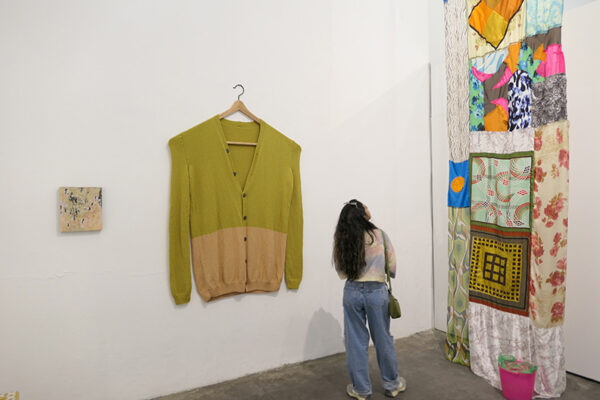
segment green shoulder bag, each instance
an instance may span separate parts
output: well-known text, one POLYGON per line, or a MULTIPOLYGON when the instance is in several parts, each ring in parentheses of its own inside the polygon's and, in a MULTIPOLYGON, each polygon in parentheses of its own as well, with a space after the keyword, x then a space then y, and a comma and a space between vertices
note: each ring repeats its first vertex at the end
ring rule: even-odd
POLYGON ((381 230, 384 246, 385 262, 385 266, 387 277, 387 285, 389 300, 389 314, 392 319, 396 319, 401 317, 401 309, 398 300, 393 296, 392 292, 392 288, 390 276, 387 246, 385 237, 385 233, 381 230))

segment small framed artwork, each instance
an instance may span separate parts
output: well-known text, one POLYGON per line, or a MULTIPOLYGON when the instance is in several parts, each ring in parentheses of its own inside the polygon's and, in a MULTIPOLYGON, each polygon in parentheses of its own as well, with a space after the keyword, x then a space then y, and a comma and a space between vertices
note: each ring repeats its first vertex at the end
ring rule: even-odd
POLYGON ((98 231, 102 229, 102 187, 59 187, 59 214, 60 232, 98 231))

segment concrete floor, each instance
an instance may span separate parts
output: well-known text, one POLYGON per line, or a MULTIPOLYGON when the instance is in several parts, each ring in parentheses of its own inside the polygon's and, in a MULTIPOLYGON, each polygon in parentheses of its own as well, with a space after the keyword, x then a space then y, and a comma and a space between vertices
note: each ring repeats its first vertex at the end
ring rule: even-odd
MULTIPOLYGON (((158 398, 162 400, 187 400, 208 399, 212 400, 247 399, 285 400, 306 399, 316 399, 341 400, 348 399, 345 393, 345 386, 349 382, 345 365, 345 354, 341 353, 336 355, 292 365, 193 390, 158 398)), ((457 399, 461 400, 478 399, 503 399, 502 393, 474 374, 466 367, 450 363, 444 358, 443 345, 445 333, 435 330, 422 332, 396 341, 396 346, 401 373, 407 380, 407 390, 398 396, 399 399, 457 399)), ((567 378, 567 390, 560 399, 580 400, 600 399, 600 384, 569 374, 567 378)), ((374 350, 371 346, 369 356, 373 394, 372 399, 385 399, 381 385, 374 350)))

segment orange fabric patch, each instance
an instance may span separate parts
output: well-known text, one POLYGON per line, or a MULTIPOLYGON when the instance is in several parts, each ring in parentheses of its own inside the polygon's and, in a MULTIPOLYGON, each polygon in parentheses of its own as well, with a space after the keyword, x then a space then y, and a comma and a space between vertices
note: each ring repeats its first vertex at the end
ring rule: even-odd
POLYGON ((468 22, 471 27, 476 31, 493 47, 497 48, 504 39, 508 29, 509 23, 521 7, 523 0, 481 0, 472 10, 468 22))
POLYGON ((468 21, 471 26, 480 33, 482 33, 485 26, 489 17, 493 10, 490 8, 482 1, 481 3, 474 8, 470 16, 468 21))
POLYGON ((533 59, 536 60, 540 60, 543 62, 547 61, 546 60, 546 54, 543 43, 542 45, 541 43, 540 45, 537 49, 533 55, 533 59))
POLYGON ((504 108, 500 106, 496 106, 494 110, 484 116, 484 123, 486 131, 508 131, 508 116, 504 108))
POLYGON ((509 46, 508 53, 508 55, 505 61, 507 65, 513 73, 518 69, 517 67, 519 62, 519 58, 521 46, 521 42, 519 42, 509 46))
POLYGON ((521 6, 524 0, 499 0, 494 8, 494 10, 497 12, 508 22, 517 13, 521 6))
POLYGON ((459 193, 463 188, 465 183, 465 179, 463 177, 459 176, 456 176, 452 181, 450 185, 451 189, 456 193, 459 193))

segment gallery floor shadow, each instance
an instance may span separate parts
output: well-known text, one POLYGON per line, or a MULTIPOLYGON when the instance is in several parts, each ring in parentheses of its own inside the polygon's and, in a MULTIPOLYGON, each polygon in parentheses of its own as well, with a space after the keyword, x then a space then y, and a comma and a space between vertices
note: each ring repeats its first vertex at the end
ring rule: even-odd
MULTIPOLYGON (((335 355, 243 377, 238 379, 160 398, 162 400, 194 400, 203 399, 220 400, 241 398, 246 399, 286 400, 313 399, 343 400, 348 398, 344 391, 348 379, 345 364, 345 355, 341 353, 335 355)), ((445 333, 435 330, 428 330, 397 340, 395 344, 400 366, 400 373, 407 378, 407 390, 398 396, 398 399, 414 400, 433 399, 464 400, 503 399, 502 393, 471 372, 469 368, 448 362, 445 358, 442 350, 445 333)), ((600 383, 591 381, 568 374, 566 391, 561 398, 567 400, 591 400, 600 398, 600 383)), ((373 394, 372 399, 386 399, 381 386, 374 349, 370 346, 369 357, 373 394)))

